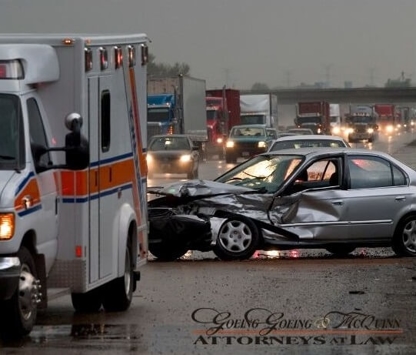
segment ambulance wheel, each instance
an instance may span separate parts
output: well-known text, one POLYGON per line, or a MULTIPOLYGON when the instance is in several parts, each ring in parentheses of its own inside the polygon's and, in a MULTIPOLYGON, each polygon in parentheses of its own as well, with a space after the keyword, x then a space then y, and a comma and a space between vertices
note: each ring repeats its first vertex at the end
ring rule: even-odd
POLYGON ((124 275, 110 282, 106 287, 104 296, 103 301, 103 306, 106 311, 124 311, 128 309, 132 301, 133 295, 134 281, 133 266, 131 256, 130 248, 128 246, 126 249, 124 275))
POLYGON ((37 300, 40 300, 39 287, 39 282, 36 278, 37 274, 33 257, 27 248, 22 246, 17 255, 19 257, 21 265, 19 282, 18 287, 11 299, 2 303, 0 312, 1 314, 1 332, 9 337, 19 338, 30 333, 35 324, 37 316, 37 300))
POLYGON ((77 312, 84 313, 94 313, 99 311, 101 307, 102 303, 102 299, 101 295, 102 293, 101 288, 98 288, 85 293, 72 293, 71 296, 72 304, 74 308, 77 312))

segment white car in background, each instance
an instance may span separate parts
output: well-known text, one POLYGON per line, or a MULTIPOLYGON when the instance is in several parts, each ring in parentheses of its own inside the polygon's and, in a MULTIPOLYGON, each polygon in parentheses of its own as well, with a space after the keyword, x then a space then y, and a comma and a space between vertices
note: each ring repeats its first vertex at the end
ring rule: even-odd
POLYGON ((340 148, 341 147, 350 147, 349 143, 344 139, 342 137, 329 135, 293 135, 291 136, 287 136, 281 137, 275 140, 269 144, 268 152, 286 149, 288 149, 326 147, 340 148))

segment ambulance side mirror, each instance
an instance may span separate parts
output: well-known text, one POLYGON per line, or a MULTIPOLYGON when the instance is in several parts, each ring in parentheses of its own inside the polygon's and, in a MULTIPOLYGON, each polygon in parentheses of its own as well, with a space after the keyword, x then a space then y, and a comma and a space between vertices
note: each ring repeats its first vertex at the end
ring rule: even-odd
POLYGON ((81 134, 81 129, 83 121, 81 116, 76 113, 70 113, 65 119, 65 125, 70 131, 65 138, 65 152, 66 168, 73 170, 81 170, 87 168, 89 164, 89 143, 86 137, 81 134))

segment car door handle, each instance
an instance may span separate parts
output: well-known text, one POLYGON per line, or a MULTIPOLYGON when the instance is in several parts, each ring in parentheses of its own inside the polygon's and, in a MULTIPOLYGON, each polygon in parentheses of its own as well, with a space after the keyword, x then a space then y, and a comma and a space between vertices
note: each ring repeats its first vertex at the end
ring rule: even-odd
POLYGON ((406 200, 406 197, 404 196, 398 196, 394 199, 397 201, 402 201, 406 200))
POLYGON ((343 200, 335 200, 333 201, 332 202, 333 205, 339 206, 343 205, 343 200))

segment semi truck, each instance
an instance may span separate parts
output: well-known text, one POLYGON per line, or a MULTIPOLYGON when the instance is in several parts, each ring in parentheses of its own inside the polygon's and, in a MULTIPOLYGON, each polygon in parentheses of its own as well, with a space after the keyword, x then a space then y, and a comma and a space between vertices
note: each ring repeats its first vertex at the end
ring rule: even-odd
POLYGON ((184 134, 188 135, 199 149, 202 156, 205 157, 205 146, 208 139, 208 135, 206 119, 206 84, 205 80, 194 78, 189 76, 179 75, 175 77, 157 78, 149 78, 147 84, 148 95, 147 104, 148 102, 147 123, 148 140, 155 135, 178 134, 184 134))
POLYGON ((246 125, 249 124, 261 124, 266 126, 264 127, 277 128, 278 126, 278 99, 276 95, 270 94, 245 94, 240 96, 240 115, 241 117, 240 124, 246 125))
POLYGON ((294 121, 295 125, 300 128, 310 128, 314 134, 331 134, 331 132, 330 103, 323 101, 319 102, 299 102, 296 107, 296 117, 294 121))
POLYGON ((339 104, 331 103, 330 106, 330 118, 331 134, 336 135, 340 135, 342 132, 342 123, 340 111, 340 106, 339 104))
POLYGON ((132 35, 22 34, 2 34, 0 38, 0 198, 0 332, 11 337, 28 335, 36 322, 38 309, 46 308, 49 300, 64 294, 70 294, 73 307, 80 312, 96 312, 102 307, 107 311, 122 311, 129 308, 140 273, 139 268, 146 263, 148 246, 147 240, 146 167, 146 90, 147 36, 143 34, 132 35))
POLYGON ((396 113, 395 104, 374 104, 374 111, 378 114, 377 122, 379 129, 379 131, 383 133, 388 135, 393 133, 397 130, 396 121, 396 116, 395 118, 396 113))
POLYGON ((240 123, 240 94, 239 90, 231 89, 225 88, 221 89, 206 90, 206 109, 207 121, 208 139, 206 147, 207 156, 218 156, 219 159, 224 159, 225 153, 225 148, 226 140, 232 127, 240 123))
POLYGON ((360 141, 365 140, 371 143, 377 138, 379 128, 377 122, 377 118, 378 116, 374 109, 371 105, 351 105, 349 109, 349 113, 347 118, 348 126, 348 142, 356 142, 360 141))

